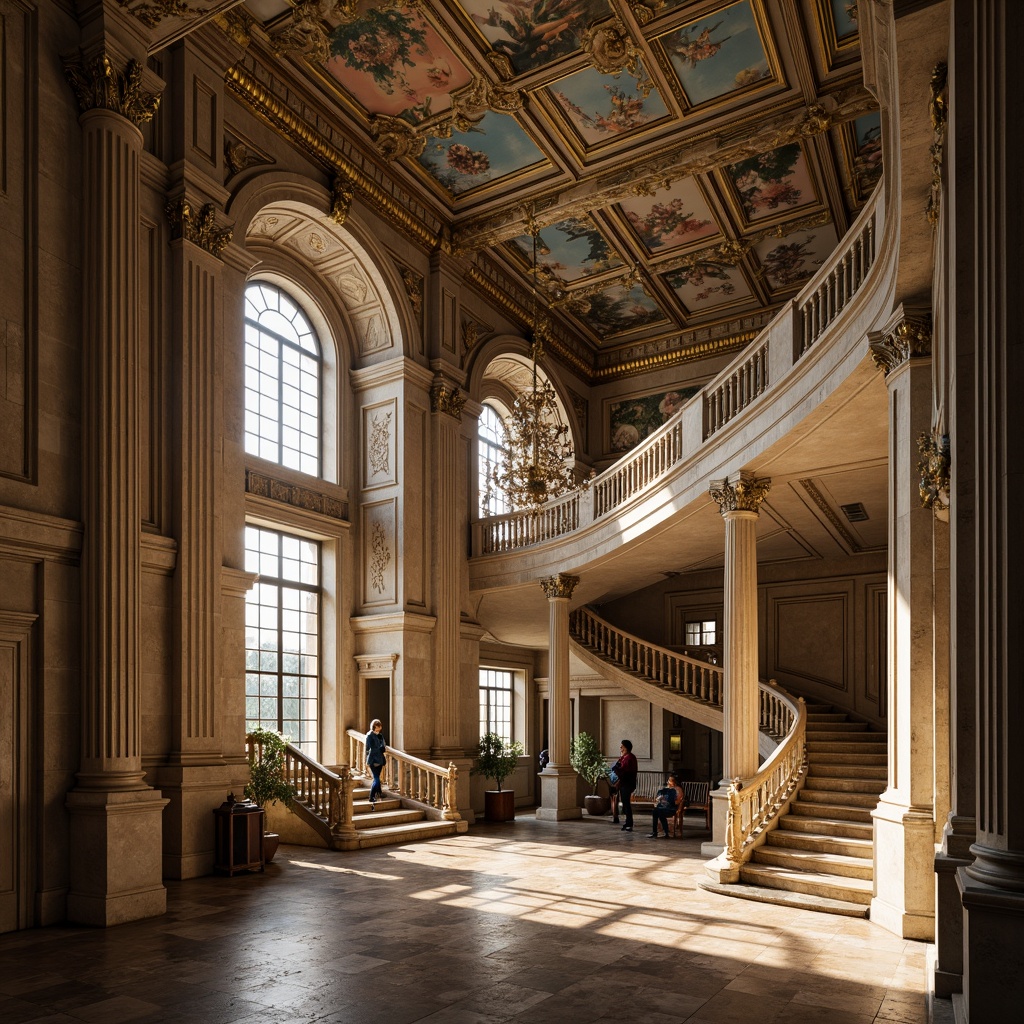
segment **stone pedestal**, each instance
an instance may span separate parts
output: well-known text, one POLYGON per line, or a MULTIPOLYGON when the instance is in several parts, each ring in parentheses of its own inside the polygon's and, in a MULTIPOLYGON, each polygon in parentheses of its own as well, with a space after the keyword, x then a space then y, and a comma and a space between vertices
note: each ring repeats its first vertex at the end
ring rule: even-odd
POLYGON ((555 766, 550 764, 540 773, 541 787, 541 805, 536 812, 536 817, 541 820, 549 820, 553 821, 582 818, 582 812, 577 795, 578 789, 576 772, 567 766, 555 766))

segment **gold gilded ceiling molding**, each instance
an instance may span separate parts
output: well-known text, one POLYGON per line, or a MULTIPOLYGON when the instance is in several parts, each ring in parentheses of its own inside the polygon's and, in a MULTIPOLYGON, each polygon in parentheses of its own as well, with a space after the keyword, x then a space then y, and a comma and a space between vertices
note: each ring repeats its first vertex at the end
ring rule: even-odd
MULTIPOLYGON (((713 357, 731 354, 742 349, 758 335, 759 331, 747 331, 719 338, 681 345, 677 348, 637 357, 621 359, 596 368, 590 375, 590 383, 612 382, 661 370, 685 363, 713 357)), ((667 340, 671 342, 679 341, 679 337, 667 340)))
POLYGON ((485 54, 486 58, 504 83, 509 81, 517 75, 508 55, 491 50, 485 54))
POLYGON ((80 54, 63 58, 65 78, 77 96, 80 109, 83 113, 93 109, 106 109, 121 115, 137 127, 152 120, 159 106, 160 95, 142 91, 142 65, 137 59, 128 60, 122 71, 117 70, 105 52, 93 58, 87 59, 80 54))
MULTIPOLYGON (((552 191, 538 193, 530 201, 540 228, 571 216, 616 203, 624 199, 651 194, 684 177, 708 173, 792 142, 814 137, 877 108, 877 103, 868 91, 859 85, 825 97, 822 102, 795 109, 788 107, 769 117, 762 115, 756 122, 746 122, 727 133, 713 133, 681 143, 656 160, 648 158, 619 164, 614 171, 573 187, 572 193, 552 191)), ((524 234, 522 207, 493 212, 467 221, 453 238, 460 252, 495 246, 524 234)))
POLYGON ((650 3, 645 3, 640 0, 629 0, 629 6, 634 18, 640 26, 645 26, 653 20, 659 10, 665 6, 665 0, 654 0, 650 3))
MULTIPOLYGON (((430 250, 437 248, 440 232, 440 224, 427 224, 404 207, 396 196, 386 190, 347 158, 340 149, 312 127, 240 65, 234 64, 225 74, 226 85, 258 116, 277 132, 312 158, 329 172, 343 178, 353 192, 358 191, 367 203, 412 240, 430 250)), ((440 245, 448 252, 451 243, 443 236, 440 245)))
POLYGON ((209 5, 199 6, 186 0, 145 0, 139 3, 134 0, 117 0, 119 5, 148 28, 155 28, 161 21, 171 18, 184 20, 197 18, 209 13, 209 5))
POLYGON ((346 174, 339 172, 332 178, 331 185, 332 198, 329 215, 332 221, 341 227, 347 219, 355 193, 346 174))
POLYGON ((595 69, 602 74, 614 75, 625 71, 635 79, 642 94, 645 98, 650 94, 654 83, 649 77, 643 78, 642 63, 642 52, 632 39, 624 23, 619 18, 612 18, 606 21, 595 25, 586 30, 582 38, 583 47, 595 69))
POLYGON ((369 126, 378 154, 387 160, 392 161, 405 157, 418 158, 426 147, 427 135, 418 134, 412 126, 404 120, 386 115, 375 115, 370 118, 369 126))
POLYGON ((496 85, 483 78, 474 78, 470 83, 458 90, 453 91, 450 95, 452 105, 450 110, 438 120, 420 128, 425 139, 427 135, 442 138, 449 138, 453 131, 468 132, 489 112, 512 114, 522 109, 525 103, 523 91, 502 84, 496 85))
POLYGON ((256 19, 247 11, 235 7, 214 16, 213 23, 219 27, 223 33, 237 45, 243 49, 247 48, 252 41, 251 28, 256 19))

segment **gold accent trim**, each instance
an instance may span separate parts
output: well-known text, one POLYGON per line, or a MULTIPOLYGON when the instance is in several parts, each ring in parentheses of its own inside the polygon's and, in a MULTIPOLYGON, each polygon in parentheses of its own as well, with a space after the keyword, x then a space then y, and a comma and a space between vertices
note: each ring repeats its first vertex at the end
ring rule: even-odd
POLYGON ((539 583, 547 599, 570 599, 576 587, 580 581, 580 577, 567 574, 560 573, 550 577, 541 579, 539 583))
POLYGON ((949 436, 934 431, 930 434, 921 434, 916 441, 921 458, 918 464, 920 476, 919 494, 922 507, 938 512, 949 510, 951 453, 949 436))
MULTIPOLYGON (((760 333, 762 328, 729 335, 721 338, 681 345, 677 349, 640 356, 596 368, 590 376, 590 384, 608 381, 615 381, 705 358, 733 353, 742 349, 760 333)), ((666 340, 669 344, 680 341, 680 336, 666 340)))
POLYGON ((771 486, 771 478, 756 478, 744 471, 730 478, 712 481, 708 492, 718 505, 722 514, 734 511, 749 511, 757 513, 771 486))
POLYGON ((208 10, 196 8, 185 0, 147 0, 132 7, 133 0, 117 0, 120 7, 124 9, 148 28, 155 28, 163 19, 172 18, 187 20, 209 14, 208 10))
POLYGON ((331 182, 332 198, 329 215, 332 221, 341 227, 347 219, 355 195, 348 178, 344 173, 340 172, 333 177, 331 182))
POLYGON ((799 482, 813 502, 840 535, 853 553, 858 553, 863 549, 840 519, 833 508, 811 479, 801 479, 799 482))
POLYGON ((247 493, 323 515, 347 523, 349 513, 348 502, 330 496, 306 487, 290 484, 251 469, 246 469, 245 488, 247 493))
POLYGON ((643 54, 630 35, 626 26, 617 16, 587 29, 582 38, 583 48, 589 57, 594 68, 602 74, 615 75, 625 71, 636 79, 638 88, 646 99, 655 84, 649 75, 641 79, 641 62, 643 54))
POLYGON ((948 113, 947 74, 947 64, 941 60, 934 67, 930 82, 930 98, 929 107, 934 139, 929 149, 932 167, 932 179, 926 213, 927 220, 934 228, 937 224, 940 215, 942 192, 942 175, 944 159, 946 126, 948 113))
POLYGON ((399 270, 410 306, 418 321, 422 322, 422 316, 424 301, 424 278, 413 270, 399 263, 399 270))
POLYGON ((450 241, 423 223, 402 207, 396 199, 346 158, 340 150, 329 142, 280 101, 243 68, 236 64, 226 70, 225 77, 226 85, 261 118, 273 128, 328 170, 344 176, 350 187, 408 237, 429 250, 439 247, 446 252, 451 252, 450 241))
POLYGON ((196 215, 187 197, 181 197, 170 201, 165 206, 165 212, 171 225, 171 239, 184 239, 195 244, 217 258, 230 242, 233 234, 232 229, 216 229, 216 209, 213 203, 204 204, 196 215))
POLYGON ((462 412, 466 397, 455 387, 443 382, 435 382, 431 387, 430 391, 431 413, 444 413, 461 422, 462 412))
POLYGON ((419 158, 426 146, 427 136, 418 134, 410 124, 402 119, 384 115, 374 115, 369 121, 369 131, 374 140, 377 152, 387 160, 396 160, 404 157, 419 158))
POLYGON ((160 95, 142 91, 142 64, 136 59, 128 59, 123 71, 116 70, 107 54, 103 53, 88 60, 81 54, 63 59, 65 77, 75 93, 82 113, 95 109, 108 109, 123 116, 137 127, 152 120, 160 104, 160 95))
POLYGON ((905 309, 901 306, 880 335, 873 336, 869 342, 870 353, 876 368, 883 370, 886 376, 913 357, 931 356, 931 319, 927 312, 914 312, 905 309))

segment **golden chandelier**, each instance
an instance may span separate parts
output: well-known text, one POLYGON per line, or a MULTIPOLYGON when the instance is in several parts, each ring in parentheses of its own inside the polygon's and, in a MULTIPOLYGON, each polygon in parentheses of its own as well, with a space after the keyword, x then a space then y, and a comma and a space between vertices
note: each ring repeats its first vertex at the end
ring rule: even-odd
POLYGON ((533 242, 533 295, 531 360, 532 364, 532 385, 529 391, 519 393, 505 422, 506 444, 501 461, 491 469, 487 486, 488 498, 496 492, 504 495, 513 511, 530 507, 535 511, 548 500, 574 488, 574 452, 567 425, 562 423, 555 390, 549 380, 541 376, 538 365, 549 330, 547 317, 538 313, 537 284, 538 263, 537 254, 539 229, 531 216, 529 224, 533 242))

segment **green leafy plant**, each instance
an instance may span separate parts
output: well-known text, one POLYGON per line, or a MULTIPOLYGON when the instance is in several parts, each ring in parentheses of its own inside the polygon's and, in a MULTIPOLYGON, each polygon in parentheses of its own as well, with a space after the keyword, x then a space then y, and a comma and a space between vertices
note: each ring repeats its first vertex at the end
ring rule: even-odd
POLYGON ((502 791, 502 782, 518 768, 518 759, 525 754, 522 744, 518 741, 507 742, 500 736, 492 731, 481 737, 478 745, 476 765, 471 769, 471 774, 481 775, 495 780, 498 791, 502 791))
POLYGON ((287 741, 280 733, 260 727, 249 733, 250 749, 249 759, 250 779, 244 790, 244 795, 262 808, 279 801, 288 807, 295 792, 294 787, 286 781, 284 774, 287 741))
POLYGON ((596 739, 586 732, 581 732, 571 740, 570 763, 572 768, 583 778, 590 783, 593 789, 593 794, 597 796, 597 789, 600 779, 607 776, 608 772, 607 764, 596 739))

